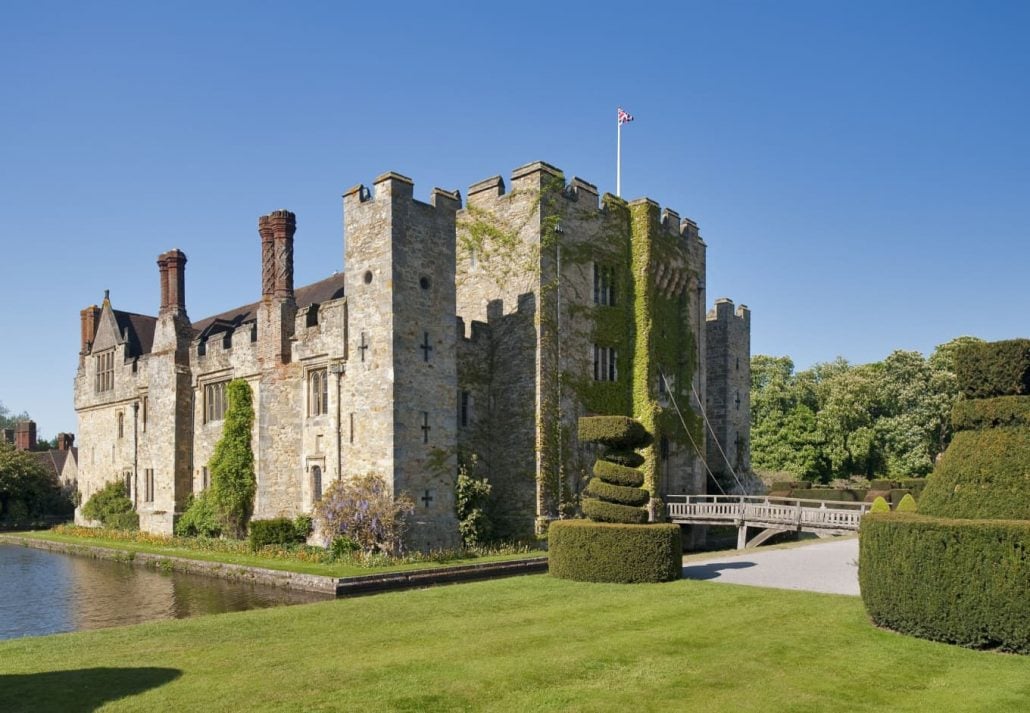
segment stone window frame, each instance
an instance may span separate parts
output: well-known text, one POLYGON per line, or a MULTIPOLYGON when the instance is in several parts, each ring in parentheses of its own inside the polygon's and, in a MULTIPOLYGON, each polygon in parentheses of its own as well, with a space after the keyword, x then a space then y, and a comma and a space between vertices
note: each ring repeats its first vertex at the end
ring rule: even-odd
POLYGON ((145 433, 147 431, 149 412, 149 403, 148 394, 145 392, 139 396, 140 420, 140 430, 145 433))
POLYGON ((117 438, 120 440, 124 438, 124 430, 125 414, 124 410, 119 409, 116 413, 117 429, 117 438))
POLYGON ((202 394, 203 418, 204 424, 222 421, 227 409, 227 397, 226 388, 231 379, 212 379, 199 385, 202 394))
POLYGON ((327 365, 322 365, 315 367, 309 368, 305 377, 307 401, 307 417, 315 417, 328 414, 329 376, 327 365))
POLYGON ((144 471, 144 494, 143 503, 153 503, 155 498, 155 487, 154 468, 146 468, 144 471))
POLYGON ((98 393, 114 390, 114 360, 115 348, 109 349, 94 355, 95 369, 95 392, 98 393))
POLYGON ((616 306, 616 292, 615 269, 613 266, 594 261, 593 264, 593 304, 600 306, 616 306))
POLYGON ((461 390, 459 394, 459 427, 468 427, 472 421, 472 411, 473 401, 472 396, 469 390, 461 390))
POLYGON ((592 347, 593 380, 600 382, 614 382, 618 380, 618 353, 616 348, 601 345, 594 343, 592 347))

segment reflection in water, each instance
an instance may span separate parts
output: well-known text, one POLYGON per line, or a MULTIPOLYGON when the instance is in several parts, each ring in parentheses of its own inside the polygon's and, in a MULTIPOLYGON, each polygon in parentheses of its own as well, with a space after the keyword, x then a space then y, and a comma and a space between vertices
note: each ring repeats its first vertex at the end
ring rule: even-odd
POLYGON ((25 547, 0 543, 0 639, 133 624, 158 619, 183 618, 192 616, 317 601, 333 598, 329 595, 296 591, 177 572, 167 573, 122 563, 43 551, 25 547))

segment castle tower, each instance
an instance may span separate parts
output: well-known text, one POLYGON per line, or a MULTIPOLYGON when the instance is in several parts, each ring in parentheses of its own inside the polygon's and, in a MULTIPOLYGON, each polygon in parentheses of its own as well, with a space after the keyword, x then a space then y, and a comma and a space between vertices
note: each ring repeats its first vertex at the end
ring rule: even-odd
POLYGON ((715 308, 708 313, 706 324, 707 354, 707 385, 706 412, 719 444, 709 439, 707 454, 708 464, 727 491, 736 486, 727 464, 727 460, 737 474, 750 472, 750 462, 750 312, 746 305, 741 305, 735 309, 732 301, 726 298, 716 299, 715 308))
POLYGON ((381 175, 374 181, 374 195, 360 184, 344 193, 345 248, 349 346, 345 389, 351 412, 343 419, 350 424, 342 455, 347 473, 382 473, 397 493, 406 492, 414 499, 416 507, 408 535, 411 545, 422 548, 456 546, 457 534, 454 506, 457 389, 455 307, 455 216, 461 202, 458 194, 434 188, 429 205, 413 199, 413 181, 393 172, 381 175))

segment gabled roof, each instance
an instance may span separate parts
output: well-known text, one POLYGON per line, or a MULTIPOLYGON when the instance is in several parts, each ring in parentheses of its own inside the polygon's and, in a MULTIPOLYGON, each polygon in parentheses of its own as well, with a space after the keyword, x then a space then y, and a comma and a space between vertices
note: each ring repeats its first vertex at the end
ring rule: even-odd
POLYGON ((120 334, 127 336, 129 351, 130 356, 136 356, 150 352, 152 348, 157 319, 156 317, 117 310, 112 310, 116 320, 120 334))
MULTIPOLYGON (((255 302, 250 304, 235 308, 191 323, 196 336, 234 329, 245 323, 255 321, 260 302, 255 302)), ((295 289, 295 300, 298 308, 304 308, 316 303, 318 304, 343 297, 344 293, 345 273, 339 271, 326 279, 295 289)))
POLYGON ((30 451, 28 454, 36 458, 57 480, 60 476, 69 452, 68 450, 51 449, 47 451, 30 451))

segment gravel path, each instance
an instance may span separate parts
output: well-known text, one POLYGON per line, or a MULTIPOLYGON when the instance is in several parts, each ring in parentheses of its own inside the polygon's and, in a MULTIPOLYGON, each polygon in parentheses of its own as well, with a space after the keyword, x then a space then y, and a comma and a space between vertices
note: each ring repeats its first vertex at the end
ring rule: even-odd
POLYGON ((824 540, 793 548, 764 550, 760 548, 751 551, 710 560, 685 562, 683 572, 685 578, 745 585, 859 596, 858 567, 858 537, 844 539, 824 540))

